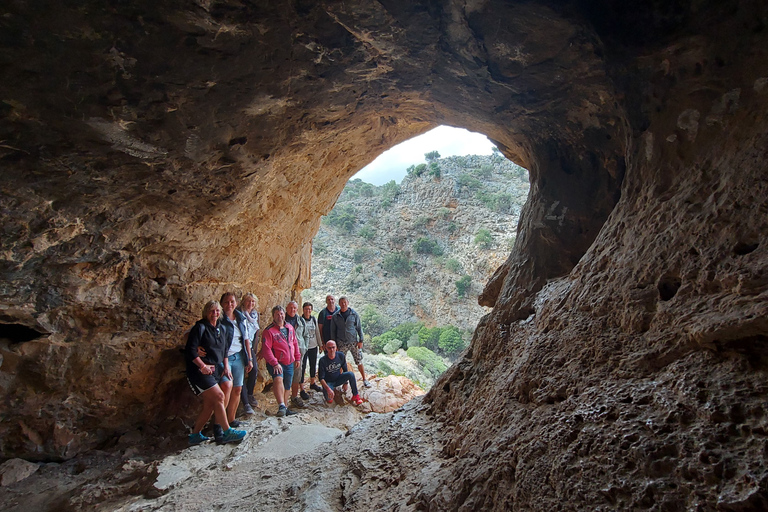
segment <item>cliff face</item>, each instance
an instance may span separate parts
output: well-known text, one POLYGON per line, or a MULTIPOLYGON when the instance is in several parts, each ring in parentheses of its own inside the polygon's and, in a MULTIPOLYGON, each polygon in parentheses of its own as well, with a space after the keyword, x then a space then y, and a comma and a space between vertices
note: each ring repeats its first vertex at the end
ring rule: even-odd
POLYGON ((627 508, 757 510, 765 507, 768 490, 766 423, 766 148, 768 88, 764 1, 640 3, 587 2, 356 2, 294 3, 184 2, 79 3, 75 8, 23 0, 3 6, 0 27, 0 153, 3 224, 0 298, 3 324, 36 330, 39 338, 8 326, 2 348, 2 454, 41 458, 68 457, 135 425, 166 430, 188 404, 174 346, 205 300, 231 289, 258 293, 262 310, 309 286, 310 241, 349 177, 380 151, 440 123, 462 126, 489 135, 508 157, 531 171, 531 190, 513 250, 482 293, 481 304, 494 307, 477 329, 467 356, 445 375, 426 398, 439 457, 424 477, 423 461, 382 441, 368 455, 394 453, 403 468, 395 481, 373 473, 345 488, 339 504, 392 503, 392 487, 402 490, 401 506, 431 509, 521 508, 627 508))
MULTIPOLYGON (((348 296, 353 307, 360 312, 373 307, 380 316, 376 326, 392 327, 405 322, 424 322, 428 325, 453 325, 466 330, 473 330, 481 316, 490 310, 477 304, 477 296, 493 272, 502 264, 514 242, 520 213, 528 194, 527 171, 500 156, 474 156, 435 159, 440 176, 429 175, 429 170, 418 176, 414 173, 405 177, 399 186, 391 185, 375 187, 356 182, 349 184, 313 240, 312 269, 312 287, 301 294, 320 310, 328 293, 348 296), (465 276, 471 281, 461 294, 455 284, 465 276), (487 231, 487 238, 475 239, 487 231)), ((382 329, 374 329, 369 334, 381 334, 382 329)))

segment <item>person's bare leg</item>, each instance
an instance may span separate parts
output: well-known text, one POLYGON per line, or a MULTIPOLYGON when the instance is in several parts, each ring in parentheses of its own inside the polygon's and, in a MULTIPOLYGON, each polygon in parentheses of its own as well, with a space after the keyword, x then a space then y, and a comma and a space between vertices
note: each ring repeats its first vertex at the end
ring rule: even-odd
POLYGON ((298 396, 300 385, 300 383, 293 383, 291 389, 291 394, 292 398, 298 396))
POLYGON ((220 387, 217 385, 203 392, 201 395, 203 399, 203 408, 194 426, 195 432, 201 432, 207 422, 210 418, 212 413, 215 415, 216 421, 225 430, 229 428, 229 424, 226 418, 226 413, 224 405, 225 394, 220 387))
POLYGON ((226 408, 227 412, 227 416, 228 422, 232 422, 235 418, 236 413, 240 402, 240 398, 242 387, 235 387, 231 390, 229 402, 226 408))
POLYGON ((284 403, 284 397, 283 378, 276 376, 273 379, 273 392, 278 404, 284 403))
POLYGON ((366 377, 363 364, 359 364, 358 367, 359 372, 361 376, 364 381, 366 380, 366 377))

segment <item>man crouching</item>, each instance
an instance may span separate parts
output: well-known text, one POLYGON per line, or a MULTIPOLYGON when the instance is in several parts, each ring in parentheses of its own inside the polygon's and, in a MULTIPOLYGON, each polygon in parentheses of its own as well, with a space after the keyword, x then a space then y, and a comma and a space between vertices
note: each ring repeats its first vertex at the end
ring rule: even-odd
POLYGON ((325 344, 325 355, 320 359, 318 367, 318 377, 323 390, 324 399, 329 403, 333 401, 335 393, 334 388, 349 383, 353 394, 351 401, 354 405, 361 405, 363 402, 358 393, 357 385, 355 375, 348 370, 345 355, 337 350, 336 342, 332 340, 328 340, 325 344))

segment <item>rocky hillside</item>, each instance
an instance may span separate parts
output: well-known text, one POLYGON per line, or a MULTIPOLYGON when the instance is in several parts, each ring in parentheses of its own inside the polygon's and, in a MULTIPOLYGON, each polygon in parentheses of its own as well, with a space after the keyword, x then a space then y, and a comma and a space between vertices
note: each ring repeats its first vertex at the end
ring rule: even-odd
POLYGON ((317 311, 321 308, 326 294, 347 295, 353 307, 363 315, 365 329, 373 336, 402 322, 420 321, 428 325, 452 325, 471 331, 481 316, 490 310, 477 304, 477 296, 496 268, 503 263, 514 241, 520 212, 528 194, 528 172, 496 153, 489 156, 469 156, 432 159, 429 166, 412 166, 399 186, 394 181, 379 187, 357 180, 348 183, 331 213, 325 218, 313 242, 312 267, 312 288, 304 291, 302 297, 313 302, 317 311))

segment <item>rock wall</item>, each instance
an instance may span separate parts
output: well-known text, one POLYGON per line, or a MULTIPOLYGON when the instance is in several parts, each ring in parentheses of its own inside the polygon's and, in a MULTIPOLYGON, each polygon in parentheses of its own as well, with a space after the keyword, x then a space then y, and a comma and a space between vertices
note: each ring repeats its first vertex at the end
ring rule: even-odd
POLYGON ((443 122, 488 134, 510 158, 531 171, 531 192, 512 253, 488 285, 481 302, 495 308, 478 327, 470 350, 427 395, 441 457, 426 476, 416 464, 389 483, 369 479, 345 493, 361 502, 392 504, 392 488, 408 489, 402 506, 429 509, 515 508, 760 510, 768 499, 766 420, 766 117, 766 5, 761 1, 687 2, 411 2, 136 2, 106 5, 94 0, 70 8, 25 0, 6 5, 0 18, 0 153, 3 224, 0 300, 2 322, 41 333, 34 341, 23 328, 5 327, 0 374, 2 455, 62 459, 139 425, 171 423, 186 405, 175 345, 206 299, 229 289, 257 292, 262 310, 309 285, 309 242, 350 176, 385 148, 443 122))

